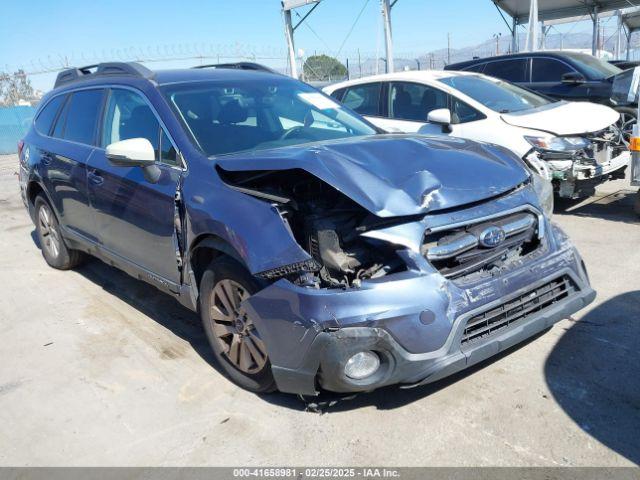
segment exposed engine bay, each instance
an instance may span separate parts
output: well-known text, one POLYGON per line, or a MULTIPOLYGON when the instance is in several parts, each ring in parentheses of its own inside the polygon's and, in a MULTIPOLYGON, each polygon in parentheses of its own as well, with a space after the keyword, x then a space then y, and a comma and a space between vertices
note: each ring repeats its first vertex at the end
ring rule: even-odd
POLYGON ((219 169, 220 176, 227 184, 242 192, 274 203, 283 220, 300 246, 314 259, 289 269, 270 270, 257 275, 270 280, 284 277, 299 285, 311 287, 346 288, 358 285, 361 280, 381 277, 405 269, 404 263, 396 253, 394 246, 386 242, 361 236, 365 231, 402 222, 411 221, 411 217, 386 219, 375 216, 334 188, 305 171, 300 169, 269 171, 252 171, 230 172, 219 169))

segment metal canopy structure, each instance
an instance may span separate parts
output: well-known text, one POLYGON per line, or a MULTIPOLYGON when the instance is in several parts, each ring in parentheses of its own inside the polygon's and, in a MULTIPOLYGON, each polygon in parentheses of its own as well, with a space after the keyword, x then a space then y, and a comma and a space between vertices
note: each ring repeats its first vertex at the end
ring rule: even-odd
POLYGON ((630 34, 636 31, 640 30, 640 10, 636 9, 628 12, 623 12, 622 16, 622 20, 624 25, 627 29, 630 34))
MULTIPOLYGON (((598 43, 599 21, 600 15, 638 5, 638 0, 491 0, 497 7, 513 19, 513 25, 511 29, 514 51, 516 46, 517 32, 517 26, 528 23, 534 25, 541 21, 548 25, 570 20, 579 21, 588 16, 593 22, 592 54, 596 54, 598 43), (530 11, 534 11, 534 18, 530 18, 530 11)), ((537 44, 532 41, 529 49, 537 49, 537 44)), ((536 39, 534 32, 530 32, 531 36, 536 39)))
MULTIPOLYGON (((538 20, 542 21, 562 19, 574 17, 582 17, 587 15, 591 15, 595 12, 602 13, 627 8, 631 6, 635 6, 638 2, 626 0, 538 0, 538 20)), ((526 24, 529 20, 530 0, 493 0, 493 2, 507 14, 516 20, 517 24, 526 24)))

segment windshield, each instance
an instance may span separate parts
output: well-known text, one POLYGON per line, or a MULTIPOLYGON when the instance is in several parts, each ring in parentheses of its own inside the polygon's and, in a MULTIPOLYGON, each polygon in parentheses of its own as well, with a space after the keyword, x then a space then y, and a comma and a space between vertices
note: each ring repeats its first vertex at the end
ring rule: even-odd
POLYGON ((256 76, 256 79, 235 81, 226 80, 193 83, 173 84, 162 88, 163 94, 179 112, 193 137, 204 152, 209 156, 228 154, 241 151, 274 148, 319 141, 375 134, 375 130, 361 118, 342 107, 333 100, 304 83, 279 76, 266 78, 256 76))
POLYGON ((623 70, 601 59, 599 59, 591 55, 576 53, 570 53, 562 52, 575 63, 580 65, 580 69, 585 76, 592 80, 602 80, 621 73, 623 70))
POLYGON ((490 109, 500 113, 508 113, 522 111, 536 108, 551 103, 549 100, 534 93, 507 82, 501 80, 473 75, 465 75, 442 78, 439 81, 457 90, 466 95, 490 109))

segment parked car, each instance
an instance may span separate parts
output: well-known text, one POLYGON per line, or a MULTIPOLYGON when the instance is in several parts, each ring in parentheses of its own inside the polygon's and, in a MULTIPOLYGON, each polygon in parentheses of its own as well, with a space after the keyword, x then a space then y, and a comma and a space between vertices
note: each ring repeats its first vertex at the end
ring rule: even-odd
POLYGON ((637 103, 613 101, 612 96, 613 81, 623 70, 606 61, 584 53, 561 51, 541 51, 512 54, 479 59, 447 65, 444 70, 471 71, 503 79, 555 99, 562 99, 574 101, 588 101, 610 106, 620 113, 619 125, 625 133, 627 139, 631 136, 637 113, 637 103))
POLYGON ((636 61, 628 60, 609 60, 608 62, 611 64, 624 71, 630 69, 640 66, 640 61, 634 60, 636 61))
POLYGON ((539 332, 586 306, 595 298, 582 259, 565 234, 549 220, 552 197, 548 184, 532 174, 505 148, 460 139, 380 134, 374 126, 313 88, 289 77, 261 71, 225 68, 151 72, 140 65, 117 63, 60 73, 54 90, 46 95, 20 149, 20 187, 47 264, 57 269, 72 269, 89 253, 162 290, 199 314, 217 361, 235 383, 254 392, 280 391, 313 395, 323 389, 340 392, 367 391, 388 384, 415 385, 430 382, 479 362, 539 332))
POLYGON ((430 70, 401 72, 353 80, 326 87, 324 91, 381 128, 390 131, 451 136, 495 143, 511 150, 537 173, 553 182, 555 189, 561 197, 575 198, 594 194, 595 186, 610 179, 623 178, 629 162, 628 145, 617 123, 620 114, 608 107, 584 102, 554 101, 501 80, 474 73, 430 70))

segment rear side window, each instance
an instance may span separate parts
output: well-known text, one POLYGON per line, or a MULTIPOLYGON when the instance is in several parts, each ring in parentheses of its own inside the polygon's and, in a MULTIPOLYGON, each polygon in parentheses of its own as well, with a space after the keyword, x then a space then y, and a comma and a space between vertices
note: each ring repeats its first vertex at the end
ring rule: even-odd
POLYGON ((492 76, 506 80, 510 82, 526 82, 527 59, 513 59, 511 60, 495 61, 487 63, 483 73, 486 75, 492 76))
POLYGON ((477 73, 482 73, 486 65, 486 63, 480 63, 482 64, 478 64, 470 66, 471 67, 464 68, 464 71, 476 72, 477 73))
POLYGON ((92 145, 94 141, 96 127, 103 100, 103 90, 86 90, 82 91, 74 92, 71 96, 67 110, 65 123, 62 138, 72 141, 85 144, 92 145))
POLYGON ((358 85, 347 88, 345 93, 342 99, 342 103, 346 106, 362 115, 371 115, 375 116, 379 115, 379 103, 381 87, 381 83, 371 83, 373 84, 358 85))
POLYGON ((340 101, 341 101, 343 95, 346 89, 344 88, 336 90, 329 95, 337 100, 340 101))
POLYGON ((532 82, 560 82, 564 74, 575 71, 571 67, 558 60, 550 58, 533 58, 532 65, 532 82))
POLYGON ((58 112, 66 97, 63 95, 58 95, 48 102, 46 106, 42 110, 35 121, 36 130, 40 133, 45 135, 49 135, 54 121, 58 112))

